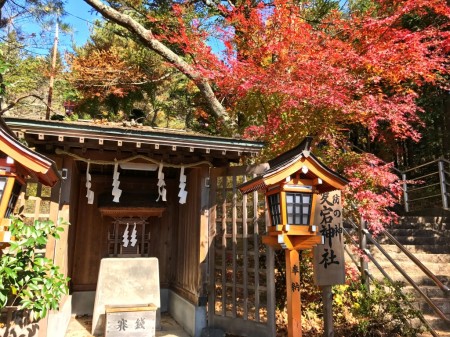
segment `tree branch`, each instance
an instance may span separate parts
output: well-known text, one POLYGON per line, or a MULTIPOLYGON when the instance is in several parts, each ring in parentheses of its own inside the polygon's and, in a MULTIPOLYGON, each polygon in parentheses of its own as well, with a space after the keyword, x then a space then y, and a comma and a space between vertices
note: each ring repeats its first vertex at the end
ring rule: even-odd
POLYGON ((100 0, 83 0, 106 18, 125 28, 137 36, 144 45, 155 52, 162 57, 195 83, 205 99, 212 113, 218 118, 227 121, 228 117, 225 109, 218 100, 208 80, 202 76, 199 72, 181 57, 155 38, 153 32, 149 29, 147 29, 128 15, 120 12, 111 7, 106 5, 100 0))
POLYGON ((4 108, 0 110, 0 116, 1 116, 6 112, 13 108, 14 107, 21 101, 27 98, 32 97, 33 97, 41 101, 46 107, 48 106, 46 102, 45 102, 43 98, 35 94, 28 94, 30 95, 23 96, 18 98, 14 101, 10 103, 4 108))

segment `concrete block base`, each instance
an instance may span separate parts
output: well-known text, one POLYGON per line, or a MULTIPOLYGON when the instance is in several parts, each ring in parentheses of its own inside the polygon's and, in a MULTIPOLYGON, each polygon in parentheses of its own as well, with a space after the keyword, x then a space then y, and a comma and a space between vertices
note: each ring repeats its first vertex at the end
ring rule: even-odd
POLYGON ((81 316, 84 315, 93 315, 95 296, 95 291, 83 291, 81 292, 74 292, 72 295, 72 314, 81 316))
POLYGON ((184 330, 192 336, 197 337, 202 336, 202 330, 206 327, 207 323, 206 318, 206 307, 198 307, 187 301, 173 291, 169 291, 169 314, 176 320, 178 324, 182 326, 184 330))
POLYGON ((72 297, 68 296, 64 303, 61 306, 59 312, 50 312, 48 318, 47 333, 47 337, 64 337, 65 335, 70 321, 72 309, 72 297))

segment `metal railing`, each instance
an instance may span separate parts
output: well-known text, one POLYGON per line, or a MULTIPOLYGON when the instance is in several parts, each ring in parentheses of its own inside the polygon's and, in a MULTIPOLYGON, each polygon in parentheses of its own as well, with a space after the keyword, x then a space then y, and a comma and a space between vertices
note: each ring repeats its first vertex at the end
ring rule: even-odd
MULTIPOLYGON (((404 170, 401 170, 394 167, 393 169, 398 176, 403 180, 403 205, 405 212, 418 211, 438 207, 449 211, 450 181, 450 161, 444 157, 404 170)), ((353 144, 352 148, 360 153, 367 153, 366 151, 353 144)))
POLYGON ((441 207, 445 210, 449 210, 450 172, 450 161, 442 157, 436 160, 402 171, 397 171, 401 176, 403 183, 404 200, 403 198, 405 211, 408 212, 438 207, 441 207))
MULTIPOLYGON (((362 282, 368 286, 370 285, 370 280, 374 280, 374 276, 370 273, 367 260, 364 256, 368 258, 377 268, 381 273, 389 282, 394 283, 392 278, 383 268, 373 255, 369 249, 369 243, 381 252, 385 257, 414 289, 418 295, 422 298, 439 317, 446 322, 450 324, 450 318, 445 315, 441 310, 420 287, 394 259, 390 255, 372 235, 367 228, 367 223, 363 220, 359 225, 348 219, 345 222, 346 225, 344 231, 346 236, 351 244, 359 248, 363 255, 357 260, 349 250, 347 246, 345 248, 347 253, 358 267, 361 273, 362 282), (356 236, 351 234, 356 232, 356 236), (354 238, 357 236, 357 240, 354 238)), ((424 274, 432 282, 441 289, 444 295, 450 295, 450 288, 442 283, 431 271, 389 233, 383 230, 383 233, 390 242, 399 248, 401 252, 405 254, 424 274)), ((419 318, 423 324, 427 327, 430 333, 435 337, 440 337, 430 325, 421 313, 419 318)), ((396 291, 402 291, 396 288, 396 291)))

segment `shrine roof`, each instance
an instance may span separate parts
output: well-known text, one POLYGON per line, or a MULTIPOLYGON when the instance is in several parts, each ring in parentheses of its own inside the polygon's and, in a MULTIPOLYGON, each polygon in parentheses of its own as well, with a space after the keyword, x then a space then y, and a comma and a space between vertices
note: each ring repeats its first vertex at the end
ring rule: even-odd
POLYGON ((236 158, 242 155, 257 155, 262 149, 265 143, 237 138, 220 137, 180 130, 158 128, 127 123, 101 123, 93 121, 83 121, 73 122, 16 118, 5 118, 6 122, 11 129, 20 136, 24 134, 35 136, 36 140, 45 142, 47 140, 64 142, 70 139, 72 143, 84 143, 90 140, 99 148, 108 141, 110 145, 121 146, 126 144, 131 148, 139 148, 151 145, 153 149, 165 146, 174 150, 183 148, 188 152, 201 151, 208 153, 212 151, 219 151, 226 156, 228 152, 230 157, 236 158))
POLYGON ((19 142, 17 138, 10 128, 6 124, 2 118, 0 118, 0 145, 1 153, 13 159, 16 168, 23 176, 28 175, 35 178, 40 182, 48 186, 54 186, 60 178, 59 173, 54 162, 46 157, 30 149, 26 146, 19 142))

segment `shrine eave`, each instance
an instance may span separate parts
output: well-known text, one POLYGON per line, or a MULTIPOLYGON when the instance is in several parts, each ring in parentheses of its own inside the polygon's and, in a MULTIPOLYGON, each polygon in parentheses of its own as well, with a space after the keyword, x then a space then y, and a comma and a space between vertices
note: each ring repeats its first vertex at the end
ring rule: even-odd
POLYGON ((139 148, 145 144, 149 144, 157 148, 161 146, 171 147, 173 151, 182 148, 189 152, 200 151, 207 153, 211 151, 220 151, 225 157, 229 152, 239 156, 243 155, 252 156, 256 155, 265 147, 263 142, 252 141, 241 139, 210 136, 201 134, 185 132, 182 130, 174 130, 146 127, 126 127, 115 125, 101 125, 90 122, 68 122, 45 120, 37 120, 17 118, 5 118, 6 123, 19 137, 32 134, 40 141, 52 140, 56 140, 62 143, 69 138, 78 140, 80 144, 86 142, 88 139, 96 142, 99 148, 107 142, 117 145, 119 147, 126 144, 132 147, 139 148))
POLYGON ((36 178, 40 182, 48 186, 54 186, 61 178, 55 163, 46 157, 33 151, 18 141, 13 132, 7 126, 2 118, 0 118, 0 149, 3 154, 13 159, 17 168, 26 175, 36 178))

